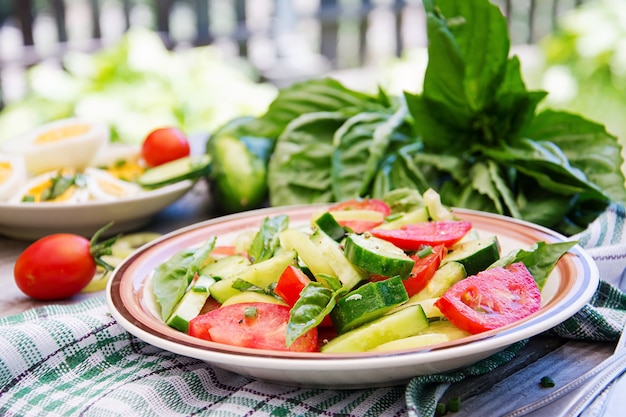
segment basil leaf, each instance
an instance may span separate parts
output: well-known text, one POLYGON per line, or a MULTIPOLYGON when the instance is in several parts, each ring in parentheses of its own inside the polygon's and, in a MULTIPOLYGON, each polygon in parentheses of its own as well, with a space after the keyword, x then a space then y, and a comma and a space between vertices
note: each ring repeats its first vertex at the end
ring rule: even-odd
POLYGON ((283 205, 304 204, 316 202, 329 202, 333 201, 331 181, 331 160, 333 149, 333 136, 335 132, 348 118, 340 112, 319 112, 305 114, 292 121, 278 139, 268 170, 268 175, 270 194, 270 201, 273 206, 283 205))
POLYGON ((291 345, 296 339, 311 329, 319 325, 327 314, 333 309, 336 303, 336 297, 338 293, 326 287, 320 283, 312 281, 306 285, 301 292, 298 300, 292 308, 290 312, 290 318, 287 326, 286 339, 287 346, 291 345))
POLYGON ((216 237, 212 237, 199 248, 186 248, 176 253, 168 260, 159 265, 154 271, 152 281, 156 299, 161 309, 160 313, 163 320, 167 321, 174 308, 185 293, 194 276, 200 269, 206 261, 215 245, 216 237))
POLYGON ((347 120, 336 132, 334 136, 334 148, 332 158, 332 185, 333 195, 336 200, 343 200, 365 196, 369 191, 372 181, 391 142, 396 129, 404 122, 407 111, 406 106, 401 106, 394 114, 364 112, 356 115, 347 120))
POLYGON ((278 96, 270 105, 266 113, 261 117, 250 122, 246 129, 258 136, 276 138, 281 134, 288 124, 301 115, 309 113, 343 111, 355 114, 365 109, 375 110, 384 108, 387 101, 386 97, 375 97, 346 88, 338 81, 330 78, 310 80, 294 84, 280 90, 278 96))
POLYGON ((272 218, 264 218, 261 225, 252 242, 249 251, 249 255, 253 263, 257 263, 271 258, 279 244, 279 233, 288 228, 289 218, 287 215, 279 215, 272 218))
POLYGON ((619 202, 626 202, 626 190, 623 185, 625 181, 624 175, 621 169, 622 162, 621 147, 617 139, 608 133, 603 125, 585 119, 580 116, 571 113, 546 110, 539 114, 523 133, 528 137, 543 141, 550 141, 560 148, 571 165, 584 172, 588 180, 592 182, 612 199, 619 202))
POLYGON ((547 243, 543 241, 534 244, 527 250, 519 249, 506 254, 488 268, 498 267, 496 266, 505 267, 516 262, 523 262, 535 280, 540 290, 542 289, 551 272, 563 255, 577 243, 576 241, 570 241, 554 243, 547 243))

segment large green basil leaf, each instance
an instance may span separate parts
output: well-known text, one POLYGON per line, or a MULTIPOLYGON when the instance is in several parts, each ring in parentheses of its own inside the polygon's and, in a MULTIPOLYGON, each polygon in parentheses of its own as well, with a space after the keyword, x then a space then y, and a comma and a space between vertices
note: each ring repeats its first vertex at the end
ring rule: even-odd
POLYGON ((366 196, 369 192, 370 187, 397 129, 405 120, 407 112, 406 107, 402 106, 394 113, 361 113, 348 119, 336 132, 334 138, 334 148, 332 160, 332 188, 334 197, 337 201, 366 196))
POLYGON ((591 182, 595 184, 616 202, 626 203, 625 177, 621 168, 624 161, 621 154, 621 146, 616 138, 608 133, 603 125, 593 122, 571 113, 546 110, 537 115, 533 122, 524 132, 527 136, 536 140, 549 141, 557 145, 562 151, 572 166, 581 170, 591 182))
POLYGON ((305 114, 294 119, 285 129, 278 139, 268 169, 270 200, 271 205, 276 206, 281 205, 304 204, 320 202, 332 202, 333 198, 331 182, 331 161, 333 150, 333 138, 335 131, 348 119, 342 112, 318 112, 305 114))
POLYGON ((382 110, 388 105, 388 99, 385 95, 373 96, 352 90, 347 88, 337 80, 330 78, 303 81, 281 89, 277 97, 270 105, 266 113, 259 118, 250 121, 247 129, 260 137, 277 138, 289 123, 303 114, 317 112, 331 112, 340 111, 355 114, 365 110, 382 110))

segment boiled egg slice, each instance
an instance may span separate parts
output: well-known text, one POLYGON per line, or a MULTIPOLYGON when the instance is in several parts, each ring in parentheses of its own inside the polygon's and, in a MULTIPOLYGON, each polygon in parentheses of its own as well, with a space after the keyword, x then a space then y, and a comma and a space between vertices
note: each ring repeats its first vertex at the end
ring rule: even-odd
POLYGON ((66 169, 65 170, 53 171, 42 174, 28 180, 10 200, 12 202, 37 203, 45 202, 56 203, 78 203, 88 201, 90 198, 85 177, 84 175, 74 170, 66 169))
POLYGON ((110 143, 101 149, 93 162, 92 166, 106 171, 119 179, 132 182, 136 181, 139 177, 147 169, 141 157, 141 148, 135 145, 116 143, 110 143))
POLYGON ((0 201, 7 201, 12 197, 27 180, 27 175, 24 161, 21 156, 13 155, 0 155, 0 201))
POLYGON ((92 200, 107 201, 116 200, 122 198, 130 197, 136 195, 142 191, 141 187, 134 183, 122 180, 104 170, 93 168, 87 168, 84 173, 87 181, 87 186, 92 200))
POLYGON ((77 118, 71 118, 54 121, 43 125, 24 134, 6 141, 2 148, 4 152, 23 155, 27 170, 32 175, 37 175, 51 171, 67 168, 81 170, 89 166, 98 152, 109 140, 109 130, 105 124, 77 118))

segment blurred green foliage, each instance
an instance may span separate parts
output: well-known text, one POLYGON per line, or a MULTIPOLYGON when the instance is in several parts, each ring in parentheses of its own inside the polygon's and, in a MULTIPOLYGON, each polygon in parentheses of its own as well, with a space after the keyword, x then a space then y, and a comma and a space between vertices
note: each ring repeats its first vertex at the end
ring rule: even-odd
POLYGON ((200 47, 174 52, 167 50, 157 33, 145 29, 133 29, 115 44, 91 54, 73 52, 66 55, 61 66, 41 62, 27 71, 27 94, 23 99, 8 104, 0 113, 0 142, 51 120, 75 116, 106 122, 110 126, 112 140, 128 143, 140 143, 152 129, 164 126, 177 126, 187 133, 208 133, 235 117, 242 115, 258 115, 264 112, 277 93, 275 87, 259 82, 258 75, 246 61, 225 59, 213 46, 200 47))

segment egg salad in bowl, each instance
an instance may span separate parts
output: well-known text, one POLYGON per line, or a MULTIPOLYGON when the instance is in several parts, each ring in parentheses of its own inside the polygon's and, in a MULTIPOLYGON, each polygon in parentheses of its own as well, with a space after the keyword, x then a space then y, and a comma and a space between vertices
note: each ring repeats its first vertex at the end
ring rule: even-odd
POLYGON ((102 131, 102 125, 74 118, 50 123, 32 132, 10 140, 0 148, 0 234, 17 239, 34 240, 52 233, 74 233, 89 237, 105 225, 112 223, 106 234, 111 235, 136 229, 148 223, 152 216, 183 197, 198 181, 210 173, 212 159, 206 154, 183 155, 152 167, 146 163, 142 146, 109 142, 108 127, 102 131))

